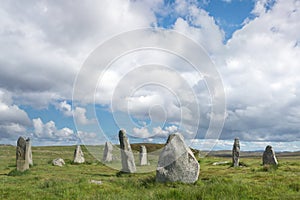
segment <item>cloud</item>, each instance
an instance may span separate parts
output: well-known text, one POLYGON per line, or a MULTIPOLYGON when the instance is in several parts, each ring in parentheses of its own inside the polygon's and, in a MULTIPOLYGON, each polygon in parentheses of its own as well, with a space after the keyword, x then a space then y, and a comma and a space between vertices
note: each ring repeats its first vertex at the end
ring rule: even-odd
POLYGON ((11 94, 8 92, 0 89, 0 124, 14 123, 24 125, 30 125, 30 121, 28 116, 26 112, 18 107, 17 105, 12 104, 11 94))
MULTIPOLYGON (((155 12, 161 11, 164 5, 163 1, 141 2, 105 1, 100 3, 78 2, 80 6, 67 3, 57 4, 53 2, 36 2, 32 1, 25 4, 21 3, 15 4, 6 2, 1 9, 1 19, 0 27, 2 36, 0 40, 2 57, 0 57, 0 66, 10 66, 1 68, 0 81, 0 86, 12 92, 14 100, 20 105, 28 105, 37 109, 47 108, 50 103, 54 104, 58 101, 71 99, 73 81, 85 58, 95 45, 114 35, 125 31, 143 27, 156 26, 157 20, 155 12), (30 7, 31 12, 25 12, 30 7), (106 25, 109 20, 109 26, 106 25)), ((171 83, 171 89, 178 92, 183 108, 180 110, 176 96, 172 95, 172 91, 167 92, 171 94, 161 99, 165 91, 156 87, 145 88, 126 100, 132 105, 130 111, 135 117, 142 117, 151 110, 152 120, 162 120, 177 121, 182 120, 191 127, 193 123, 192 116, 195 105, 189 104, 192 95, 187 89, 189 83, 183 83, 192 79, 194 83, 198 81, 198 77, 194 78, 193 72, 181 70, 186 80, 172 72, 148 69, 148 71, 138 71, 135 75, 133 87, 142 82, 145 77, 143 73, 151 77, 161 77, 164 85, 171 83), (148 101, 141 101, 144 97, 148 101), (152 109, 151 105, 155 105, 152 109)), ((187 25, 203 26, 200 35, 212 27, 219 33, 212 18, 203 10, 197 8, 193 5, 196 1, 192 1, 182 11, 178 11, 178 15, 183 17, 183 12, 191 12, 191 16, 186 21, 187 25)), ((86 108, 78 106, 72 110, 65 104, 60 107, 64 115, 69 117, 73 111, 76 122, 85 125, 95 123, 94 119, 88 119, 86 115, 86 108)), ((106 105, 112 99, 114 83, 123 75, 115 71, 111 71, 106 81, 107 85, 100 93, 100 97, 106 105)), ((120 99, 117 110, 126 112, 120 99)), ((166 60, 167 65, 173 65, 177 60, 166 60)), ((138 64, 143 63, 141 55, 137 60, 138 64)), ((177 30, 183 32, 188 30, 177 27, 177 30)), ((124 94, 120 92, 117 98, 124 94)), ((167 59, 163 55, 161 59, 167 59)))
POLYGON ((150 133, 148 128, 147 127, 143 127, 139 128, 135 127, 133 128, 133 132, 132 134, 134 137, 143 138, 159 137, 163 137, 164 138, 173 133, 176 133, 178 131, 178 127, 174 125, 173 125, 162 128, 161 126, 153 127, 152 132, 150 133))
POLYGON ((99 145, 99 144, 103 145, 105 143, 106 139, 107 138, 103 138, 99 136, 99 135, 94 132, 90 132, 78 131, 77 134, 80 139, 80 140, 83 144, 94 145, 99 145))
MULTIPOLYGON (((244 139, 251 140, 275 139, 281 131, 286 133, 287 138, 296 133, 297 125, 293 124, 299 116, 282 117, 282 113, 292 114, 291 110, 297 110, 296 104, 299 85, 299 71, 298 66, 299 49, 296 45, 298 41, 299 12, 295 7, 300 6, 291 1, 278 1, 271 9, 267 7, 268 2, 262 2, 263 9, 257 17, 252 20, 245 21, 244 27, 234 33, 232 38, 224 44, 224 34, 216 24, 214 18, 208 15, 206 11, 189 2, 178 1, 177 18, 171 28, 183 33, 205 47, 222 75, 227 99, 227 121, 221 138, 225 139, 234 137, 237 135, 244 139)), ((148 117, 152 120, 161 121, 167 120, 181 124, 186 128, 186 133, 195 134, 195 116, 200 116, 200 132, 198 136, 205 137, 205 131, 209 127, 209 119, 223 117, 211 113, 209 92, 203 83, 203 77, 195 77, 193 72, 182 63, 180 63, 178 58, 164 56, 162 52, 156 53, 151 51, 145 52, 134 52, 132 56, 124 56, 112 64, 96 93, 96 99, 100 104, 109 105, 112 101, 111 112, 121 111, 140 119, 148 117), (166 66, 177 66, 173 68, 181 75, 177 77, 174 71, 162 70, 162 66, 138 68, 149 63, 151 59, 166 66), (191 103, 190 87, 194 90, 200 103, 191 103), (142 85, 154 81, 164 86, 166 90, 156 86, 142 85), (197 106, 201 106, 200 113, 197 114, 197 106), (175 98, 170 91, 176 91, 175 98), (151 113, 151 107, 162 109, 156 109, 151 113), (176 98, 180 100, 178 104, 176 98)), ((146 129, 135 129, 136 132, 146 136, 151 135, 146 129)), ((171 42, 180 45, 178 41, 171 42)), ((190 52, 191 56, 197 52, 190 52)))
POLYGON ((7 138, 16 139, 18 136, 27 134, 26 133, 26 128, 30 126, 31 122, 26 112, 18 107, 17 105, 13 104, 13 99, 12 101, 11 93, 5 90, 0 89, 0 135, 2 139, 7 138))
POLYGON ((26 127, 16 123, 8 123, 10 124, 6 124, 0 125, 1 141, 3 139, 18 140, 16 139, 20 136, 24 136, 29 135, 26 132, 26 127))
POLYGON ((17 98, 21 104, 28 104, 33 107, 38 108, 44 108, 54 100, 61 99, 71 99, 73 82, 80 67, 86 57, 96 44, 101 42, 115 34, 128 30, 141 27, 147 27, 155 23, 155 17, 149 6, 154 6, 160 2, 155 0, 151 3, 147 3, 116 1, 95 1, 83 2, 79 1, 75 4, 66 2, 58 4, 50 1, 40 2, 34 1, 14 3, 8 1, 3 3, 0 9, 0 64, 1 68, 0 79, 0 87, 13 92, 13 96, 17 98))
POLYGON ((275 0, 257 0, 255 3, 254 9, 253 9, 252 13, 258 16, 260 16, 260 15, 265 13, 272 9, 272 8, 277 1, 275 0))
POLYGON ((226 3, 231 3, 233 1, 231 0, 221 0, 226 3))
POLYGON ((72 111, 72 106, 65 101, 63 101, 61 102, 56 104, 57 109, 61 111, 64 115, 70 117, 74 117, 76 123, 78 123, 81 125, 93 124, 96 123, 96 119, 88 119, 86 115, 86 109, 81 107, 75 107, 74 111, 73 109, 72 111))
POLYGON ((173 29, 182 33, 186 35, 197 42, 204 47, 206 51, 211 54, 215 54, 223 49, 223 42, 225 35, 223 31, 218 27, 214 18, 210 16, 208 12, 202 9, 195 6, 195 3, 185 7, 185 11, 178 11, 181 13, 187 13, 185 14, 180 14, 173 26, 173 29))
POLYGON ((153 132, 155 136, 162 137, 166 137, 171 134, 176 133, 178 131, 178 127, 174 125, 169 126, 163 128, 163 130, 160 126, 153 128, 153 132))
POLYGON ((32 119, 33 127, 32 133, 29 134, 35 146, 36 145, 73 145, 78 143, 87 144, 102 144, 105 139, 98 137, 100 136, 93 132, 77 131, 75 131, 67 127, 59 128, 56 125, 54 121, 49 121, 45 123, 39 118, 32 119))
POLYGON ((57 104, 56 105, 57 109, 61 111, 61 113, 62 111, 64 115, 68 116, 72 116, 72 107, 71 105, 66 102, 68 101, 63 101, 57 104))
POLYGON ((74 131, 66 127, 59 129, 56 127, 55 122, 51 121, 48 122, 44 124, 43 121, 39 118, 37 118, 32 120, 33 122, 33 129, 34 127, 33 134, 34 136, 37 140, 46 139, 54 141, 77 141, 77 137, 74 132, 74 131))
POLYGON ((169 126, 165 128, 165 130, 171 133, 176 132, 178 131, 178 127, 173 125, 171 126, 169 126))
MULTIPOLYGON (((35 109, 45 109, 50 104, 59 104, 57 108, 67 117, 74 116, 79 124, 92 125, 94 121, 85 105, 95 99, 97 104, 108 107, 113 114, 117 112, 128 113, 139 120, 149 118, 155 122, 161 121, 185 127, 187 136, 195 134, 195 129, 199 128, 200 135, 203 139, 212 116, 221 117, 210 113, 211 109, 210 93, 204 80, 208 74, 195 75, 194 70, 180 59, 161 51, 139 51, 122 57, 111 65, 104 78, 102 86, 97 88, 95 95, 87 96, 86 89, 90 87, 93 74, 87 74, 83 88, 83 92, 73 110, 69 102, 72 98, 73 82, 84 60, 97 45, 117 34, 133 29, 145 27, 157 27, 161 22, 160 16, 170 19, 168 28, 184 34, 203 46, 217 67, 223 78, 227 101, 227 119, 221 138, 229 140, 237 136, 245 140, 299 140, 300 120, 300 80, 299 57, 300 1, 284 0, 257 0, 252 13, 256 18, 246 19, 241 29, 236 31, 230 40, 224 41, 224 33, 211 15, 200 7, 204 2, 178 0, 167 4, 160 0, 152 1, 112 1, 65 2, 40 2, 32 1, 15 3, 10 1, 3 2, 0 9, 0 129, 2 138, 13 138, 17 135, 28 132, 32 123, 22 106, 27 105, 35 109), (195 128, 196 120, 200 115, 200 126, 195 128), (159 80, 160 85, 151 84, 141 85, 159 80), (172 66, 172 70, 156 65, 172 66), (199 102, 193 102, 194 94, 199 102), (138 68, 147 64, 146 68, 138 68)), ((38 118, 33 120, 35 136, 39 138, 72 138, 74 131, 68 128, 59 129, 52 120, 45 124, 38 118)), ((173 131, 161 126, 154 126, 152 131, 139 127, 134 129, 134 134, 149 137, 153 135, 166 135, 173 131)), ((182 44, 178 41, 169 41, 177 47, 182 44)), ((104 55, 109 55, 111 49, 107 48, 104 55)), ((190 52, 193 56, 198 56, 198 52, 190 52)), ((146 37, 149 42, 154 38, 146 37)), ((188 52, 191 49, 182 49, 188 52)))
POLYGON ((86 116, 86 110, 85 108, 77 107, 76 107, 74 111, 74 117, 76 121, 76 122, 83 125, 96 123, 96 119, 88 119, 86 116))
POLYGON ((235 32, 231 40, 229 40, 226 46, 227 49, 224 66, 221 70, 226 89, 228 116, 222 138, 230 138, 235 134, 247 140, 299 140, 299 128, 298 124, 299 114, 299 78, 300 49, 294 45, 298 41, 299 37, 300 24, 298 19, 300 18, 299 5, 296 1, 278 1, 271 9, 267 10, 265 3, 260 1, 256 4, 262 4, 263 8, 260 12, 259 16, 252 21, 246 24, 242 29, 235 32))
POLYGON ((148 129, 145 127, 140 128, 134 127, 133 130, 133 135, 140 138, 147 138, 151 136, 151 134, 150 134, 148 129))

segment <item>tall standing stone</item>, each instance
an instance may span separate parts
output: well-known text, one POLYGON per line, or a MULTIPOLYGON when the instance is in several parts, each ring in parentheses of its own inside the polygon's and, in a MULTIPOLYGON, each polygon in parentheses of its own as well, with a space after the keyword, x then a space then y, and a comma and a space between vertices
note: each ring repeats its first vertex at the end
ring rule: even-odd
POLYGON ((275 153, 272 147, 273 146, 268 145, 267 147, 266 145, 266 148, 263 154, 263 165, 278 165, 278 162, 276 158, 275 153))
POLYGON ((145 145, 141 145, 140 148, 140 163, 141 167, 143 165, 148 165, 147 152, 146 146, 145 145))
POLYGON ((83 163, 85 162, 84 155, 81 149, 80 145, 77 145, 77 146, 74 152, 74 161, 72 162, 77 163, 83 163))
POLYGON ((29 154, 26 140, 22 137, 19 137, 18 141, 17 142, 16 157, 16 161, 17 171, 25 171, 25 170, 29 169, 29 154))
POLYGON ((122 129, 122 130, 119 131, 119 137, 121 152, 122 167, 121 171, 131 173, 136 172, 136 167, 132 150, 127 136, 126 135, 126 131, 122 129))
POLYGON ((31 143, 30 138, 27 138, 26 141, 26 145, 28 150, 27 151, 28 162, 30 166, 33 166, 32 151, 31 147, 31 143))
POLYGON ((240 145, 239 138, 235 138, 232 151, 232 162, 234 167, 238 167, 239 165, 239 161, 240 149, 240 145))
POLYGON ((106 142, 105 145, 104 150, 103 157, 102 161, 105 162, 112 162, 113 158, 113 146, 111 142, 106 142))
POLYGON ((158 165, 156 171, 156 182, 174 182, 178 181, 186 183, 193 183, 197 181, 199 174, 200 166, 198 162, 190 148, 186 145, 184 141, 183 136, 177 133, 178 134, 173 134, 169 135, 167 142, 161 153, 159 157, 158 165))

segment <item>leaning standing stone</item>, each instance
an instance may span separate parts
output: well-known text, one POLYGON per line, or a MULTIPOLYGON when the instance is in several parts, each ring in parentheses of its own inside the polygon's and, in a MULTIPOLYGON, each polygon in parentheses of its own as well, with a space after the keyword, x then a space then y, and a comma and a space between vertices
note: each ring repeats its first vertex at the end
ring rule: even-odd
POLYGON ((268 145, 265 150, 263 154, 263 165, 278 165, 278 162, 276 158, 275 153, 272 147, 273 146, 268 145))
POLYGON ((131 173, 136 172, 136 168, 134 158, 129 141, 126 135, 126 131, 124 130, 120 130, 119 133, 119 137, 121 152, 122 167, 121 171, 131 173))
POLYGON ((16 157, 16 161, 17 171, 24 171, 28 169, 29 169, 29 159, 28 155, 29 155, 26 141, 23 137, 19 137, 18 141, 17 142, 16 157))
POLYGON ((106 142, 105 144, 103 156, 103 162, 112 162, 113 158, 113 152, 112 154, 113 150, 113 146, 111 142, 106 142))
POLYGON ((234 167, 238 167, 239 165, 239 161, 240 147, 239 138, 235 138, 232 151, 232 159, 233 165, 234 167))
POLYGON ((81 149, 80 145, 77 145, 77 146, 74 152, 74 161, 72 162, 77 163, 83 163, 85 162, 84 155, 81 149))
POLYGON ((200 166, 192 151, 190 149, 185 143, 182 135, 178 134, 170 134, 166 144, 160 155, 156 172, 156 182, 174 182, 178 181, 186 183, 193 183, 197 181, 199 174, 200 166))
POLYGON ((145 145, 141 145, 140 148, 140 163, 141 167, 143 165, 148 165, 147 152, 146 146, 145 145))

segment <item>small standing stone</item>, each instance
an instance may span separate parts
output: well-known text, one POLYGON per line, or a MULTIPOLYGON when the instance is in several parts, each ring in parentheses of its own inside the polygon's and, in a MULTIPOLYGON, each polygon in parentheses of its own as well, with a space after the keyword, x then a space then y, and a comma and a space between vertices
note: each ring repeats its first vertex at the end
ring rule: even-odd
POLYGON ((57 166, 63 167, 61 166, 65 165, 65 163, 63 159, 61 158, 57 158, 52 161, 52 165, 57 166))
POLYGON ((122 130, 119 131, 119 137, 121 152, 122 167, 121 171, 131 173, 136 172, 136 167, 132 150, 127 136, 126 135, 126 131, 122 129, 122 130))
POLYGON ((105 145, 103 156, 103 162, 112 162, 113 158, 113 146, 111 142, 106 142, 105 145))
POLYGON ((140 148, 140 163, 141 167, 143 165, 148 165, 147 152, 146 146, 145 145, 141 145, 140 148))
POLYGON ((74 152, 74 161, 72 162, 77 163, 83 163, 85 162, 84 155, 81 149, 80 145, 77 145, 77 146, 74 152))
POLYGON ((28 169, 29 169, 29 153, 27 144, 26 140, 22 137, 19 137, 18 141, 17 142, 16 157, 16 161, 17 171, 24 171, 28 169))
POLYGON ((233 165, 234 167, 238 167, 239 165, 239 159, 240 149, 240 145, 239 138, 235 138, 232 151, 232 159, 233 165))
POLYGON ((173 134, 169 135, 167 142, 159 157, 158 165, 156 171, 156 182, 174 182, 179 181, 185 183, 193 183, 197 181, 199 174, 200 166, 192 151, 190 149, 185 143, 182 135, 178 134, 173 134))
POLYGON ((263 154, 263 165, 278 165, 278 162, 276 158, 275 153, 272 147, 273 146, 268 145, 267 147, 266 145, 266 148, 263 154))

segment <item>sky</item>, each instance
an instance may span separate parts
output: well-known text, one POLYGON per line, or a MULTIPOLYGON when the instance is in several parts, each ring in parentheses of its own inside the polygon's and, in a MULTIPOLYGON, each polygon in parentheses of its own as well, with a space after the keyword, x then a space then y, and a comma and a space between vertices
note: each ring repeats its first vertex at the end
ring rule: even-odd
POLYGON ((300 0, 159 0, 69 1, 15 1, 3 0, 0 6, 0 143, 15 145, 19 136, 30 137, 33 145, 51 145, 102 144, 108 140, 118 144, 118 131, 122 128, 126 129, 131 142, 155 142, 164 143, 169 134, 180 132, 193 147, 200 149, 231 149, 235 137, 239 137, 243 150, 263 150, 266 145, 272 144, 275 150, 300 151, 300 0))

